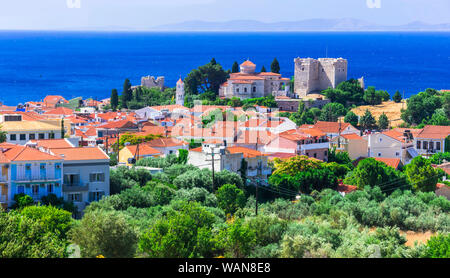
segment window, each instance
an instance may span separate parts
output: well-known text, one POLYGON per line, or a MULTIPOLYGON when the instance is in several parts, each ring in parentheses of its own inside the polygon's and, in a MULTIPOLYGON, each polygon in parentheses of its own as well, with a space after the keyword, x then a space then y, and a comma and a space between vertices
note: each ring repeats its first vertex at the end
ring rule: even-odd
POLYGON ((5 122, 12 121, 20 121, 22 120, 22 116, 20 115, 5 115, 4 120, 5 122))
POLYGON ((428 149, 428 143, 429 142, 425 141, 423 143, 423 148, 424 150, 428 149))
POLYGON ((29 134, 29 138, 30 140, 34 140, 35 138, 35 134, 29 134))
POLYGON ((173 150, 171 150, 170 149, 169 154, 173 154, 173 150))
POLYGON ((395 152, 397 153, 394 155, 399 156, 400 155, 399 152, 395 152))
POLYGON ((101 191, 97 192, 89 192, 89 201, 97 201, 101 200, 101 198, 105 195, 104 191, 101 191))
POLYGON ((17 137, 16 139, 16 134, 10 134, 10 140, 12 141, 16 141, 17 137))
POLYGON ((382 142, 382 138, 379 138, 379 142, 382 142))
POLYGON ((49 134, 49 139, 54 139, 55 138, 55 134, 53 132, 49 134))
POLYGON ((31 170, 31 165, 28 164, 25 166, 26 170, 31 170))
POLYGON ((20 134, 20 139, 21 141, 26 140, 26 134, 20 134))
POLYGON ((39 185, 32 185, 32 194, 34 195, 38 195, 39 193, 39 185))
POLYGON ((253 88, 253 92, 256 92, 256 87, 254 86, 253 88))
POLYGON ((246 93, 247 92, 247 88, 244 88, 244 92, 246 93))
POLYGON ((417 149, 421 149, 421 141, 417 141, 416 149, 417 147, 417 149))
POLYGON ((436 142, 436 150, 441 150, 441 143, 440 142, 436 142))
POLYGON ((317 154, 315 152, 313 155, 314 158, 317 158, 317 154))
POLYGON ((103 182, 105 180, 104 173, 91 173, 90 176, 90 182, 103 182))
POLYGON ((327 156, 327 151, 324 151, 324 156, 327 156))
POLYGON ((378 153, 378 157, 381 157, 381 153, 378 153))
POLYGON ((22 184, 22 186, 18 186, 17 189, 18 194, 26 193, 25 192, 25 188, 22 184))
POLYGON ((239 88, 236 88, 236 92, 239 93, 239 88))
POLYGON ((82 194, 80 193, 75 193, 71 194, 68 194, 68 201, 75 202, 81 202, 82 200, 82 194))
POLYGON ((46 169, 46 165, 44 164, 40 164, 40 169, 46 169))
POLYGON ((53 193, 54 191, 53 187, 55 186, 52 184, 47 184, 47 192, 49 193, 53 193))
POLYGON ((39 139, 45 139, 45 134, 43 133, 39 133, 38 136, 39 139))
POLYGON ((430 140, 429 145, 430 150, 434 149, 434 143, 435 142, 431 141, 430 140))

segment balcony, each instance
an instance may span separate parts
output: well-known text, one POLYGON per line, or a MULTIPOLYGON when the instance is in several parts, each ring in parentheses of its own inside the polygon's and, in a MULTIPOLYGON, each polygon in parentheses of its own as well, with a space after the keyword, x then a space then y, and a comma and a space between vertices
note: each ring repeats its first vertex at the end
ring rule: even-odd
POLYGON ((300 145, 300 151, 305 151, 319 149, 328 149, 329 147, 329 142, 325 142, 323 143, 316 143, 300 145))
POLYGON ((15 182, 21 182, 25 183, 34 182, 40 182, 53 181, 57 181, 60 180, 53 175, 51 176, 45 175, 44 176, 38 175, 18 175, 15 180, 15 182))
POLYGON ((87 183, 85 184, 63 184, 63 191, 64 193, 73 192, 84 192, 89 190, 89 184, 87 183))

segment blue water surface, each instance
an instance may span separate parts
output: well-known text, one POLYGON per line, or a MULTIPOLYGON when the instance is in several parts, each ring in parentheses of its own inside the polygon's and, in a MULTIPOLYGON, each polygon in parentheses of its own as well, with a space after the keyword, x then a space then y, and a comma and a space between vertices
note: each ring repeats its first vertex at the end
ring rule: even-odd
POLYGON ((40 100, 48 94, 59 94, 69 99, 78 96, 100 99, 109 97, 112 89, 116 88, 121 92, 124 78, 129 78, 133 85, 140 84, 140 78, 147 75, 166 76, 166 86, 174 86, 180 76, 185 76, 193 69, 210 61, 213 56, 226 69, 230 69, 234 61, 242 62, 248 58, 257 64, 257 71, 264 65, 268 70, 274 57, 279 60, 283 76, 289 77, 294 74, 294 57, 342 57, 349 60, 349 78, 365 77, 366 85, 386 90, 392 95, 396 90, 405 91, 406 97, 429 88, 450 89, 450 33, 441 32, 431 33, 366 33, 360 32, 352 33, 163 33, 97 32, 71 32, 1 31, 0 36, 0 100, 7 105, 14 105, 23 102, 40 100))

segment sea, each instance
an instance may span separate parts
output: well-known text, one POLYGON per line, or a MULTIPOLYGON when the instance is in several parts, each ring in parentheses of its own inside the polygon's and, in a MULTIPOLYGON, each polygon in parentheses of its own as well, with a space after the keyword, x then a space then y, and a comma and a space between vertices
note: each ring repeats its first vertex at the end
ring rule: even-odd
POLYGON ((165 76, 166 86, 174 86, 180 77, 184 78, 191 70, 207 63, 214 57, 225 69, 231 69, 234 60, 240 63, 248 59, 255 63, 259 71, 263 65, 269 70, 274 57, 279 61, 282 75, 286 77, 294 76, 294 58, 342 57, 348 60, 348 78, 364 77, 366 86, 374 86, 378 89, 386 90, 392 95, 398 90, 407 97, 429 88, 442 89, 450 89, 450 32, 332 32, 270 33, 217 33, 105 32, 0 31, 0 101, 7 105, 15 105, 29 101, 40 101, 48 94, 57 94, 69 99, 80 96, 84 98, 104 99, 109 97, 114 87, 121 93, 124 81, 127 77, 133 85, 139 85, 142 76, 165 76))

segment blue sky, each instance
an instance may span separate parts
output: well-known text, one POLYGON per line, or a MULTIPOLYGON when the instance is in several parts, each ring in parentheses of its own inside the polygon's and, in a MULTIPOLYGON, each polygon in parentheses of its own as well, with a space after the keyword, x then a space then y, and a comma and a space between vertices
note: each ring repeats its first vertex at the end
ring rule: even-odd
POLYGON ((398 25, 416 21, 421 21, 434 24, 441 23, 449 23, 450 0, 378 0, 382 3, 380 8, 369 8, 366 2, 375 0, 8 0, 0 2, 0 29, 56 29, 79 28, 108 29, 115 26, 122 28, 137 29, 143 29, 159 25, 194 20, 217 21, 240 20, 256 20, 265 22, 292 21, 315 18, 356 18, 383 25, 398 25), (68 8, 67 1, 72 2, 80 1, 81 8, 68 8))

